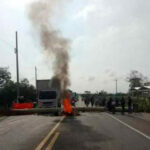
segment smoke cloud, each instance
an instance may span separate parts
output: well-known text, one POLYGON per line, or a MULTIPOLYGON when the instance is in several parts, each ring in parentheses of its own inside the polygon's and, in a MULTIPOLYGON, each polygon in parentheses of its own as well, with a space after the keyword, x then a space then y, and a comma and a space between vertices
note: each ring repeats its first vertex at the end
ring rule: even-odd
POLYGON ((57 31, 52 27, 52 23, 51 18, 54 14, 53 15, 53 11, 56 7, 60 0, 38 0, 40 1, 33 2, 29 7, 29 17, 32 23, 35 30, 36 30, 40 37, 40 41, 44 51, 47 57, 45 57, 49 60, 54 57, 53 69, 54 75, 52 79, 52 86, 56 87, 62 90, 63 91, 70 85, 69 74, 68 69, 69 71, 69 55, 68 50, 69 48, 67 39, 63 38, 58 31, 57 31))

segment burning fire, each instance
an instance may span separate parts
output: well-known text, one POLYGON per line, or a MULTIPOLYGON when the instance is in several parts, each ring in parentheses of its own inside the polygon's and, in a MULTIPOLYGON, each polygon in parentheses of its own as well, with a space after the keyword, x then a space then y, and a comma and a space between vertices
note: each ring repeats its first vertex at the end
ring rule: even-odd
POLYGON ((70 97, 68 93, 67 93, 64 99, 63 99, 64 113, 70 114, 74 111, 73 110, 70 99, 69 97, 70 97))

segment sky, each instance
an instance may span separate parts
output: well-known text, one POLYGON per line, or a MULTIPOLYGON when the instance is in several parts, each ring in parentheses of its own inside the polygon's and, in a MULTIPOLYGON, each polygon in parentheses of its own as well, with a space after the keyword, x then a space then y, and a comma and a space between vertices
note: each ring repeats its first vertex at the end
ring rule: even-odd
MULTIPOLYGON (((118 79, 118 92, 127 92, 129 87, 126 77, 128 76, 131 70, 137 70, 146 76, 150 77, 149 63, 150 49, 150 43, 149 45, 150 37, 149 31, 150 23, 150 0, 80 0, 62 0, 53 14, 52 23, 53 27, 60 32, 63 36, 69 40, 70 47, 69 51, 70 55, 70 59, 69 68, 71 84, 70 88, 75 91, 78 92, 90 91, 95 92, 103 90, 113 93, 115 92, 115 80, 118 79)), ((9 67, 9 69, 12 74, 12 79, 16 81, 16 66, 14 49, 15 47, 15 31, 18 31, 19 65, 20 79, 28 78, 31 83, 35 85, 35 76, 34 69, 37 65, 38 75, 38 79, 47 79, 51 78, 53 74, 52 67, 52 60, 47 61, 42 51, 39 40, 34 32, 32 24, 28 17, 28 9, 30 4, 36 0, 7 0, 3 1, 1 0, 0 7, 0 67, 9 67)))

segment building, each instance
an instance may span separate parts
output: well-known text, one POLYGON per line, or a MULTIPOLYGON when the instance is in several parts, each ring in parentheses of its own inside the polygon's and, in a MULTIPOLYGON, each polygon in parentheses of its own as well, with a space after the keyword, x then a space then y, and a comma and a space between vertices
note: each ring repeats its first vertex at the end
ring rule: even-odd
POLYGON ((131 89, 130 89, 129 93, 134 96, 138 95, 149 96, 150 96, 150 86, 143 86, 139 87, 135 87, 131 89))

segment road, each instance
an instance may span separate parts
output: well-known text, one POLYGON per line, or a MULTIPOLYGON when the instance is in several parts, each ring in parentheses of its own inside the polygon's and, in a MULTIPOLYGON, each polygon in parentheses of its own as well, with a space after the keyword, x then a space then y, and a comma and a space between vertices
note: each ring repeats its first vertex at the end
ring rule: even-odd
POLYGON ((47 134, 51 129, 60 119, 60 117, 46 116, 31 115, 28 115, 24 116, 17 116, 5 117, 5 118, 0 120, 0 150, 34 150, 37 145, 47 134))
POLYGON ((40 149, 41 144, 43 146, 42 150, 47 150, 51 149, 56 150, 92 150, 144 150, 148 150, 150 146, 150 120, 143 118, 139 115, 122 115, 118 113, 114 115, 107 113, 80 113, 80 115, 75 117, 70 117, 62 118, 64 117, 44 116, 31 115, 25 116, 15 116, 7 117, 0 121, 0 150, 36 150, 40 149))

